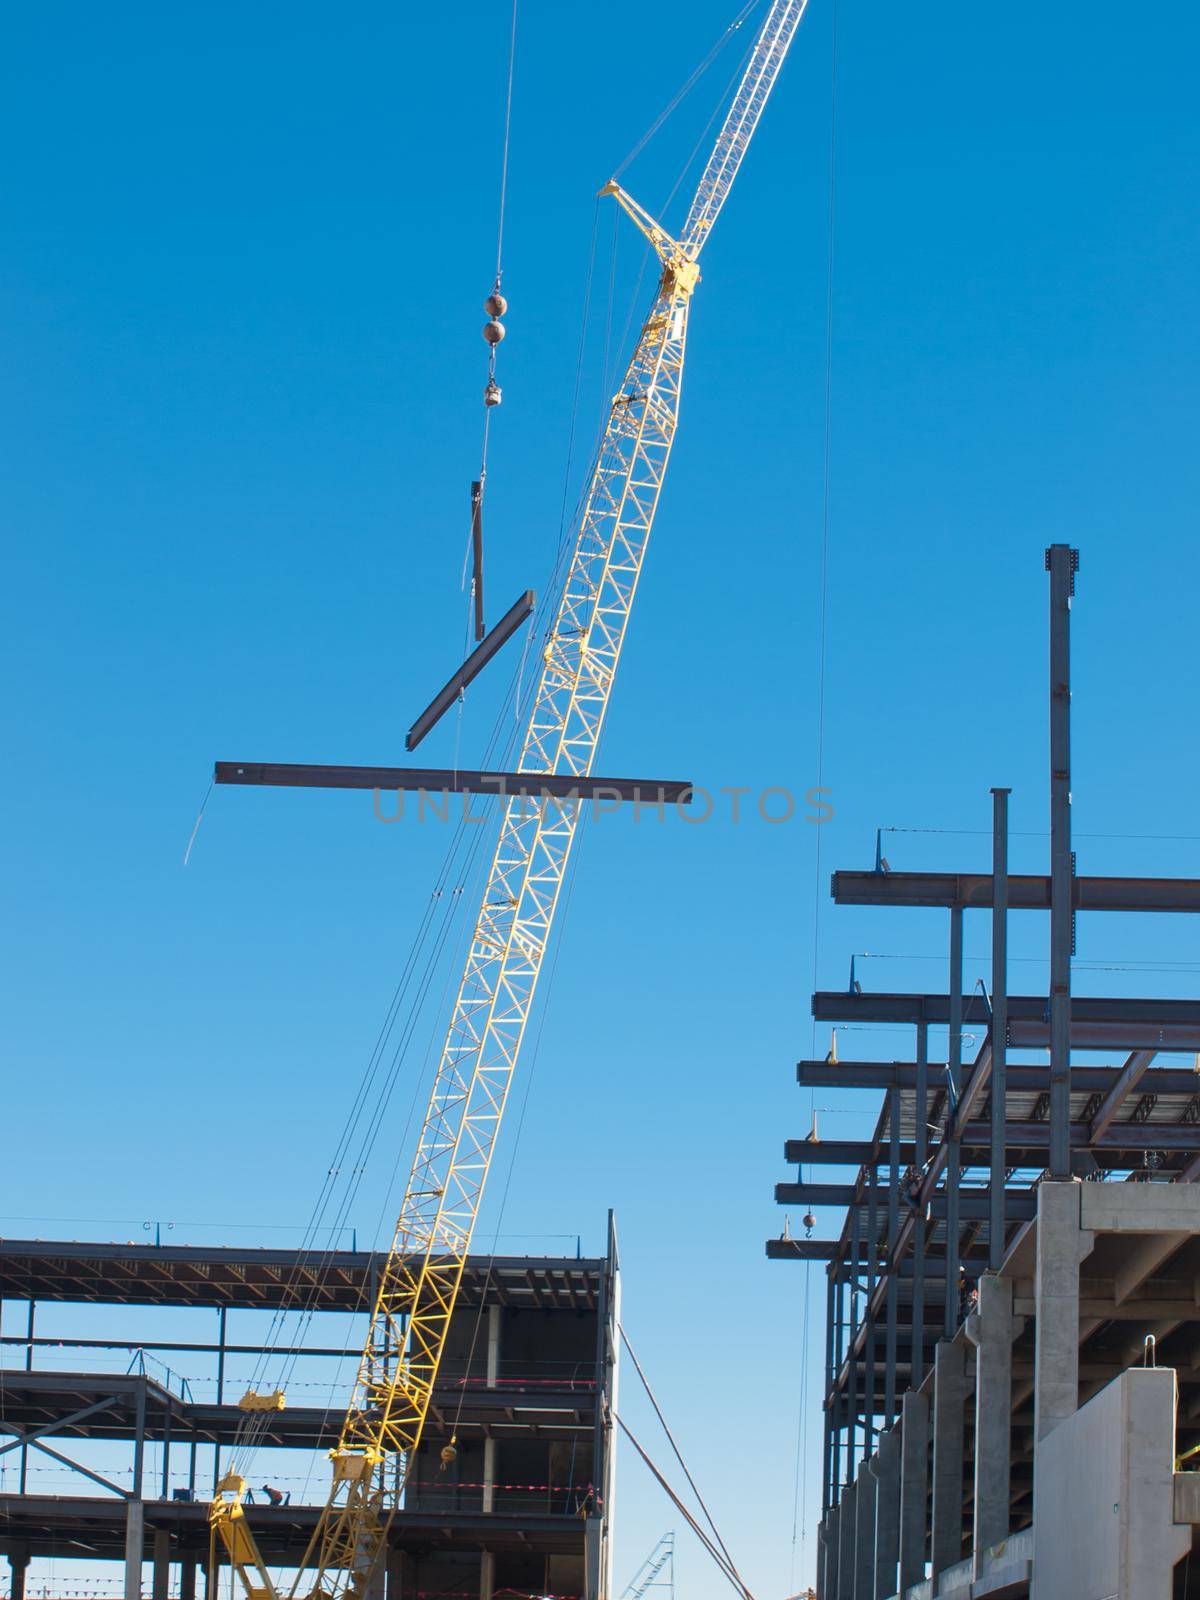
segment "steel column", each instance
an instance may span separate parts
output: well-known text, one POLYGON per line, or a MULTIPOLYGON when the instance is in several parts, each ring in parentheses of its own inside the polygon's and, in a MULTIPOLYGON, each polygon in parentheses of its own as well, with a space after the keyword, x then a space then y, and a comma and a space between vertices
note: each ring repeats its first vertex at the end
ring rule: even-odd
MULTIPOLYGON (((913 1235, 913 1300, 911 1334, 912 1362, 911 1383, 914 1388, 920 1385, 924 1370, 925 1256, 925 1224, 923 1215, 917 1215, 913 1235)), ((928 1026, 922 1021, 916 1029, 915 1146, 915 1164, 918 1174, 923 1174, 928 1157, 928 1026)))
POLYGON ((861 1208, 854 1207, 851 1224, 851 1260, 847 1276, 849 1295, 847 1398, 847 1451, 844 1480, 848 1486, 854 1483, 856 1469, 858 1414, 858 1396, 856 1347, 858 1330, 858 1309, 859 1289, 857 1273, 861 1244, 861 1208))
POLYGON ((830 1375, 830 1422, 832 1438, 832 1470, 831 1475, 832 1501, 835 1506, 840 1502, 841 1470, 843 1448, 842 1429, 842 1418, 836 1385, 837 1375, 840 1370, 844 1349, 845 1303, 844 1286, 841 1272, 835 1268, 835 1330, 834 1359, 830 1375))
POLYGON ((165 1500, 169 1498, 170 1471, 170 1452, 172 1425, 172 1405, 168 1402, 164 1414, 161 1456, 161 1497, 165 1500))
POLYGON ((875 1404, 877 1337, 876 1313, 874 1308, 878 1264, 879 1222, 877 1170, 876 1163, 872 1159, 867 1174, 867 1279, 865 1303, 866 1334, 864 1341, 863 1428, 863 1462, 874 1452, 875 1429, 875 1404))
POLYGON ((952 1338, 959 1324, 959 1256, 960 1234, 959 1194, 960 1174, 960 1146, 958 1138, 953 1136, 954 1116, 961 1090, 962 1036, 963 910, 956 906, 950 911, 949 1033, 947 1067, 948 1089, 951 1104, 947 1121, 946 1202, 946 1265, 944 1327, 946 1338, 952 1338))
POLYGON ((937 1594, 939 1574, 962 1560, 963 1528, 963 1487, 966 1366, 965 1349, 960 1345, 944 1339, 936 1345, 934 1364, 931 1524, 931 1549, 932 1593, 937 1594))
MULTIPOLYGON (((28 1303, 25 1370, 30 1371, 33 1365, 35 1318, 36 1302, 32 1297, 28 1303)), ((19 1479, 19 1493, 25 1494, 27 1486, 28 1446, 23 1444, 21 1452, 19 1479)))
MULTIPOLYGON (((490 1390, 497 1387, 500 1367, 502 1307, 498 1304, 487 1307, 488 1335, 486 1365, 486 1385, 490 1390)), ((497 1442, 490 1429, 484 1438, 482 1509, 484 1513, 492 1513, 495 1509, 495 1482, 497 1474, 497 1442)))
POLYGON ((885 1372, 885 1425, 890 1428, 895 1419, 897 1390, 896 1383, 898 1301, 898 1275, 894 1258, 899 1229, 899 1205, 900 1091, 894 1087, 888 1094, 889 1124, 889 1178, 887 1240, 888 1256, 892 1263, 888 1273, 886 1319, 885 1372))
POLYGON ((139 1500, 143 1497, 143 1488, 146 1430, 147 1394, 147 1381, 143 1374, 138 1383, 136 1400, 132 1495, 139 1500))
POLYGON ((899 1592, 903 1596, 908 1588, 924 1579, 927 1542, 930 1426, 930 1407, 928 1397, 911 1387, 903 1396, 901 1431, 901 1501, 899 1567, 899 1592))
POLYGON ((11 1600, 25 1600, 26 1588, 26 1576, 31 1557, 27 1546, 13 1544, 9 1546, 7 1552, 11 1579, 10 1592, 11 1600))
MULTIPOLYGON (((226 1347, 226 1329, 227 1307, 223 1304, 219 1309, 217 1377, 217 1403, 222 1405, 224 1397, 224 1382, 226 1347)), ((213 1475, 213 1493, 215 1497, 220 1479, 220 1444, 214 1440, 213 1475)))
POLYGON ((126 1528, 123 1600, 141 1600, 145 1529, 144 1516, 144 1503, 138 1491, 126 1504, 126 1528))
POLYGON ((832 1264, 827 1272, 826 1339, 825 1344, 826 1360, 823 1444, 822 1513, 827 1514, 833 1503, 832 1450, 833 1415, 830 1404, 834 1379, 835 1283, 834 1271, 832 1264))
POLYGON ((1003 1265, 1006 1231, 1005 1202, 1007 1158, 1006 1147, 1007 1026, 1008 799, 1010 788, 995 787, 991 790, 993 801, 992 1018, 991 1117, 989 1244, 989 1267, 996 1273, 1003 1265))
POLYGON ((168 1600, 170 1584, 171 1552, 171 1537, 169 1529, 158 1525, 153 1531, 152 1552, 152 1600, 168 1600))
POLYGON ((1050 1176, 1065 1181, 1071 1176, 1069 1124, 1070 1072, 1071 959, 1073 943, 1073 866, 1071 836, 1070 713, 1070 612, 1079 552, 1057 543, 1046 551, 1046 567, 1050 574, 1049 724, 1050 740, 1050 878, 1051 900, 1049 1030, 1050 1058, 1050 1176))

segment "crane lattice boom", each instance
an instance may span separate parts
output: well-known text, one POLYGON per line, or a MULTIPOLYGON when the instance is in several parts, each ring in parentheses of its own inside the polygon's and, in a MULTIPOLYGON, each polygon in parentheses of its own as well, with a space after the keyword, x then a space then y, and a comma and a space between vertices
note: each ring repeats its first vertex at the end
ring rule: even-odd
MULTIPOLYGON (((507 799, 499 836, 406 1190, 333 1464, 330 1496, 289 1594, 363 1596, 376 1568, 422 1431, 576 830, 579 804, 559 797, 507 799)), ((774 0, 695 195, 681 240, 674 240, 614 183, 606 186, 651 241, 662 267, 656 295, 608 419, 578 525, 572 560, 547 643, 519 764, 521 772, 587 775, 601 735, 677 424, 691 295, 699 278, 698 257, 732 184, 808 0, 774 0)), ((244 1481, 231 1474, 211 1508, 212 1525, 251 1600, 279 1600, 243 1515, 244 1481)))

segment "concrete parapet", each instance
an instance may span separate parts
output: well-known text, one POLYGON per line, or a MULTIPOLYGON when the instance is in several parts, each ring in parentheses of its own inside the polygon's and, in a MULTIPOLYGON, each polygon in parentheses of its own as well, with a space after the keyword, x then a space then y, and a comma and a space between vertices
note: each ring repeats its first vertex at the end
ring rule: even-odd
POLYGON ((1040 1442, 1077 1409, 1078 1397, 1080 1263, 1092 1248, 1092 1235, 1081 1230, 1081 1189, 1088 1187, 1077 1182, 1044 1182, 1038 1187, 1037 1254, 1035 1273, 1035 1440, 1040 1442))
POLYGON ((1174 1566, 1191 1547, 1191 1528, 1175 1524, 1174 1476, 1176 1380, 1172 1369, 1136 1368, 1126 1371, 1040 1442, 1034 1492, 1032 1600, 1171 1600, 1174 1566))
POLYGON ((935 1348, 933 1418, 931 1545, 931 1568, 935 1581, 940 1573, 958 1564, 962 1558, 963 1518, 964 1415, 966 1394, 966 1351, 961 1343, 941 1339, 935 1348))
POLYGON ((901 1487, 899 1581, 900 1592, 904 1593, 924 1578, 927 1528, 927 1511, 930 1408, 926 1395, 911 1389, 903 1395, 901 1430, 901 1487))

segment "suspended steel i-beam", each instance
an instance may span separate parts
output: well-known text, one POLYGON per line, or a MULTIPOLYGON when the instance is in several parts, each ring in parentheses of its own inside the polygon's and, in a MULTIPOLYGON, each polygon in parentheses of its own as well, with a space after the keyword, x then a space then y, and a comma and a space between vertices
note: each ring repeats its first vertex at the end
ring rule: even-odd
POLYGON ((214 782, 227 785, 423 792, 427 794, 463 793, 507 797, 552 798, 626 802, 648 806, 690 804, 694 786, 677 780, 610 778, 565 774, 507 771, 256 763, 220 761, 214 765, 214 782))
MULTIPOLYGON (((441 718, 464 690, 478 675, 533 611, 535 599, 533 590, 527 590, 479 644, 462 665, 451 677, 413 724, 406 737, 406 749, 412 752, 441 718)), ((481 609, 476 611, 477 628, 482 622, 481 609)))

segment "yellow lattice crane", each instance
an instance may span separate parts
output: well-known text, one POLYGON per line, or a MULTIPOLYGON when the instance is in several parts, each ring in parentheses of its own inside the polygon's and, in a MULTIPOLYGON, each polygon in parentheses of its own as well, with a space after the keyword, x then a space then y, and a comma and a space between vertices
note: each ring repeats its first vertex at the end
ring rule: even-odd
MULTIPOLYGON (((244 1516, 245 1481, 231 1472, 210 1506, 210 1527, 250 1600, 310 1594, 332 1600, 365 1595, 380 1558, 422 1431, 574 836, 579 806, 564 798, 509 798, 391 1247, 380 1282, 350 1404, 332 1458, 332 1488, 301 1565, 286 1591, 274 1584, 244 1516)), ((776 80, 808 0, 773 0, 701 178, 679 238, 673 238, 613 181, 600 192, 614 197, 650 242, 662 266, 655 297, 609 416, 576 531, 572 560, 544 653, 519 767, 522 772, 587 776, 599 741, 676 429, 689 312, 701 256, 776 80)))

